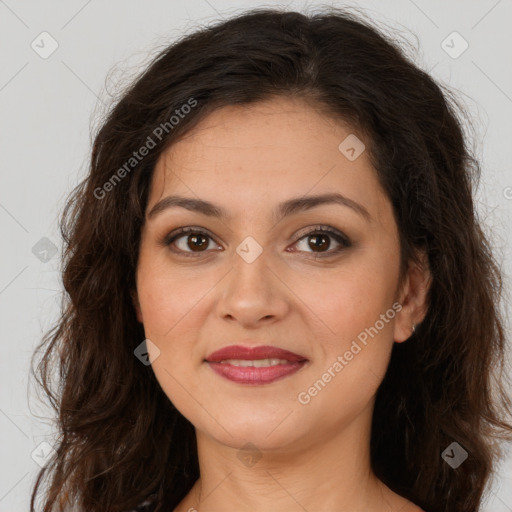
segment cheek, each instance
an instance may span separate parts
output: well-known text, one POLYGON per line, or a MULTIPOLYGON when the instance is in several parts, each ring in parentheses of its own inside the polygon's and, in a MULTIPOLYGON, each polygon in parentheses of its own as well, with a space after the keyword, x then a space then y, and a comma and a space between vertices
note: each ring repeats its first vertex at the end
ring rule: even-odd
POLYGON ((297 392, 296 397, 300 407, 311 418, 320 417, 335 430, 340 428, 367 407, 371 406, 373 398, 387 370, 393 344, 393 327, 396 310, 393 306, 393 296, 382 281, 373 280, 369 283, 360 276, 353 275, 350 279, 346 279, 336 291, 328 294, 329 300, 317 298, 318 303, 323 303, 322 320, 330 329, 323 329, 324 335, 316 337, 315 341, 321 349, 321 355, 312 369, 312 373, 297 392))
POLYGON ((360 257, 352 261, 337 272, 331 272, 328 278, 317 279, 312 287, 310 279, 302 278, 296 281, 295 290, 299 296, 308 297, 307 304, 310 316, 319 327, 315 338, 316 350, 321 352, 317 367, 307 386, 313 386, 311 396, 306 387, 302 390, 318 405, 342 400, 348 409, 359 408, 372 397, 386 372, 393 343, 394 319, 400 306, 393 301, 398 273, 398 262, 393 266, 393 260, 360 257))
POLYGON ((204 296, 212 285, 206 279, 195 279, 178 268, 172 269, 165 260, 147 256, 141 251, 137 276, 137 288, 145 334, 158 348, 152 360, 152 369, 164 392, 173 403, 186 417, 196 417, 201 413, 194 408, 195 400, 190 400, 190 396, 200 396, 200 392, 191 378, 189 373, 201 364, 196 344, 199 323, 203 323, 204 296))
POLYGON ((177 268, 172 269, 169 264, 164 261, 153 260, 147 264, 145 259, 141 258, 139 265, 137 286, 139 301, 142 313, 144 326, 147 337, 162 340, 179 330, 180 324, 186 323, 190 315, 197 315, 201 310, 201 301, 216 282, 211 275, 204 275, 195 277, 189 272, 185 272, 177 268))
MULTIPOLYGON (((305 307, 304 312, 310 311, 308 316, 316 319, 325 341, 329 340, 339 347, 345 341, 356 337, 359 333, 372 326, 379 320, 381 314, 384 314, 392 307, 398 274, 398 266, 388 259, 388 264, 380 259, 358 256, 349 259, 338 269, 332 269, 328 272, 317 272, 313 275, 293 275, 293 291, 302 301, 305 307)), ((384 328, 379 321, 379 330, 388 330, 391 322, 387 322, 384 328)), ((390 314, 394 317, 394 311, 390 314)))

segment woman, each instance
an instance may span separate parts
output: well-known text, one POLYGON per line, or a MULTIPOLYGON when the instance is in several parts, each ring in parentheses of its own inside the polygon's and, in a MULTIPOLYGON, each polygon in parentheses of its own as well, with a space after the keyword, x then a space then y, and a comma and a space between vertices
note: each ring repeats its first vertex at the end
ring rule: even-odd
POLYGON ((42 510, 128 511, 271 511, 477 512, 499 452, 494 438, 512 436, 511 405, 502 380, 492 387, 505 356, 505 337, 498 307, 500 274, 477 219, 471 192, 480 170, 467 145, 455 105, 433 80, 406 58, 399 47, 362 18, 336 8, 313 16, 261 8, 189 35, 163 51, 123 96, 96 134, 89 175, 70 198, 61 220, 65 243, 63 280, 69 299, 59 324, 44 338, 40 377, 58 412, 61 431, 56 458, 40 475, 33 494, 32 507, 44 476, 50 478, 42 510), (53 390, 49 377, 57 355, 61 385, 53 390))

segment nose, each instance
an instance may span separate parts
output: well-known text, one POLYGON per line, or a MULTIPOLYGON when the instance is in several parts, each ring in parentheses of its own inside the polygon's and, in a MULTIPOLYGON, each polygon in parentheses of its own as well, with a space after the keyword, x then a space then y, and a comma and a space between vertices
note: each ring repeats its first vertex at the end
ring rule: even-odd
POLYGON ((218 314, 224 319, 233 323, 237 323, 246 328, 255 328, 270 324, 284 318, 288 312, 290 303, 286 287, 275 270, 271 269, 264 252, 257 259, 249 263, 237 255, 234 259, 234 267, 228 274, 224 285, 221 289, 220 295, 217 305, 218 314))

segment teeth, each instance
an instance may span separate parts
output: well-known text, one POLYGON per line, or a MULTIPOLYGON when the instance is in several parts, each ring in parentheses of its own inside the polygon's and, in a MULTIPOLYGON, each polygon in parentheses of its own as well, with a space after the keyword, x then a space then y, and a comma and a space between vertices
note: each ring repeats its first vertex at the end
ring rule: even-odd
POLYGON ((280 359, 273 358, 271 359, 249 360, 240 360, 230 359, 221 361, 222 364, 230 364, 234 366, 245 367, 258 367, 256 368, 273 366, 283 364, 290 364, 288 360, 280 359))

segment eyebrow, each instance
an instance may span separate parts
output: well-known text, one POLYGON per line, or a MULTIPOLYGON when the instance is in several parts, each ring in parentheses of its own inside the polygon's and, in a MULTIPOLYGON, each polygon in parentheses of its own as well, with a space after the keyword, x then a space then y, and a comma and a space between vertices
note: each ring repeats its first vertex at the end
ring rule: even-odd
MULTIPOLYGON (((366 208, 357 202, 339 193, 329 193, 325 194, 295 198, 287 200, 279 204, 273 213, 274 222, 277 222, 283 218, 294 214, 314 208, 321 205, 336 204, 350 208, 361 216, 368 222, 372 222, 372 217, 366 208)), ((200 199, 176 195, 172 195, 164 198, 154 205, 148 215, 148 219, 152 219, 165 210, 170 208, 179 207, 208 216, 221 219, 225 219, 229 217, 228 213, 222 208, 210 202, 200 199)))

